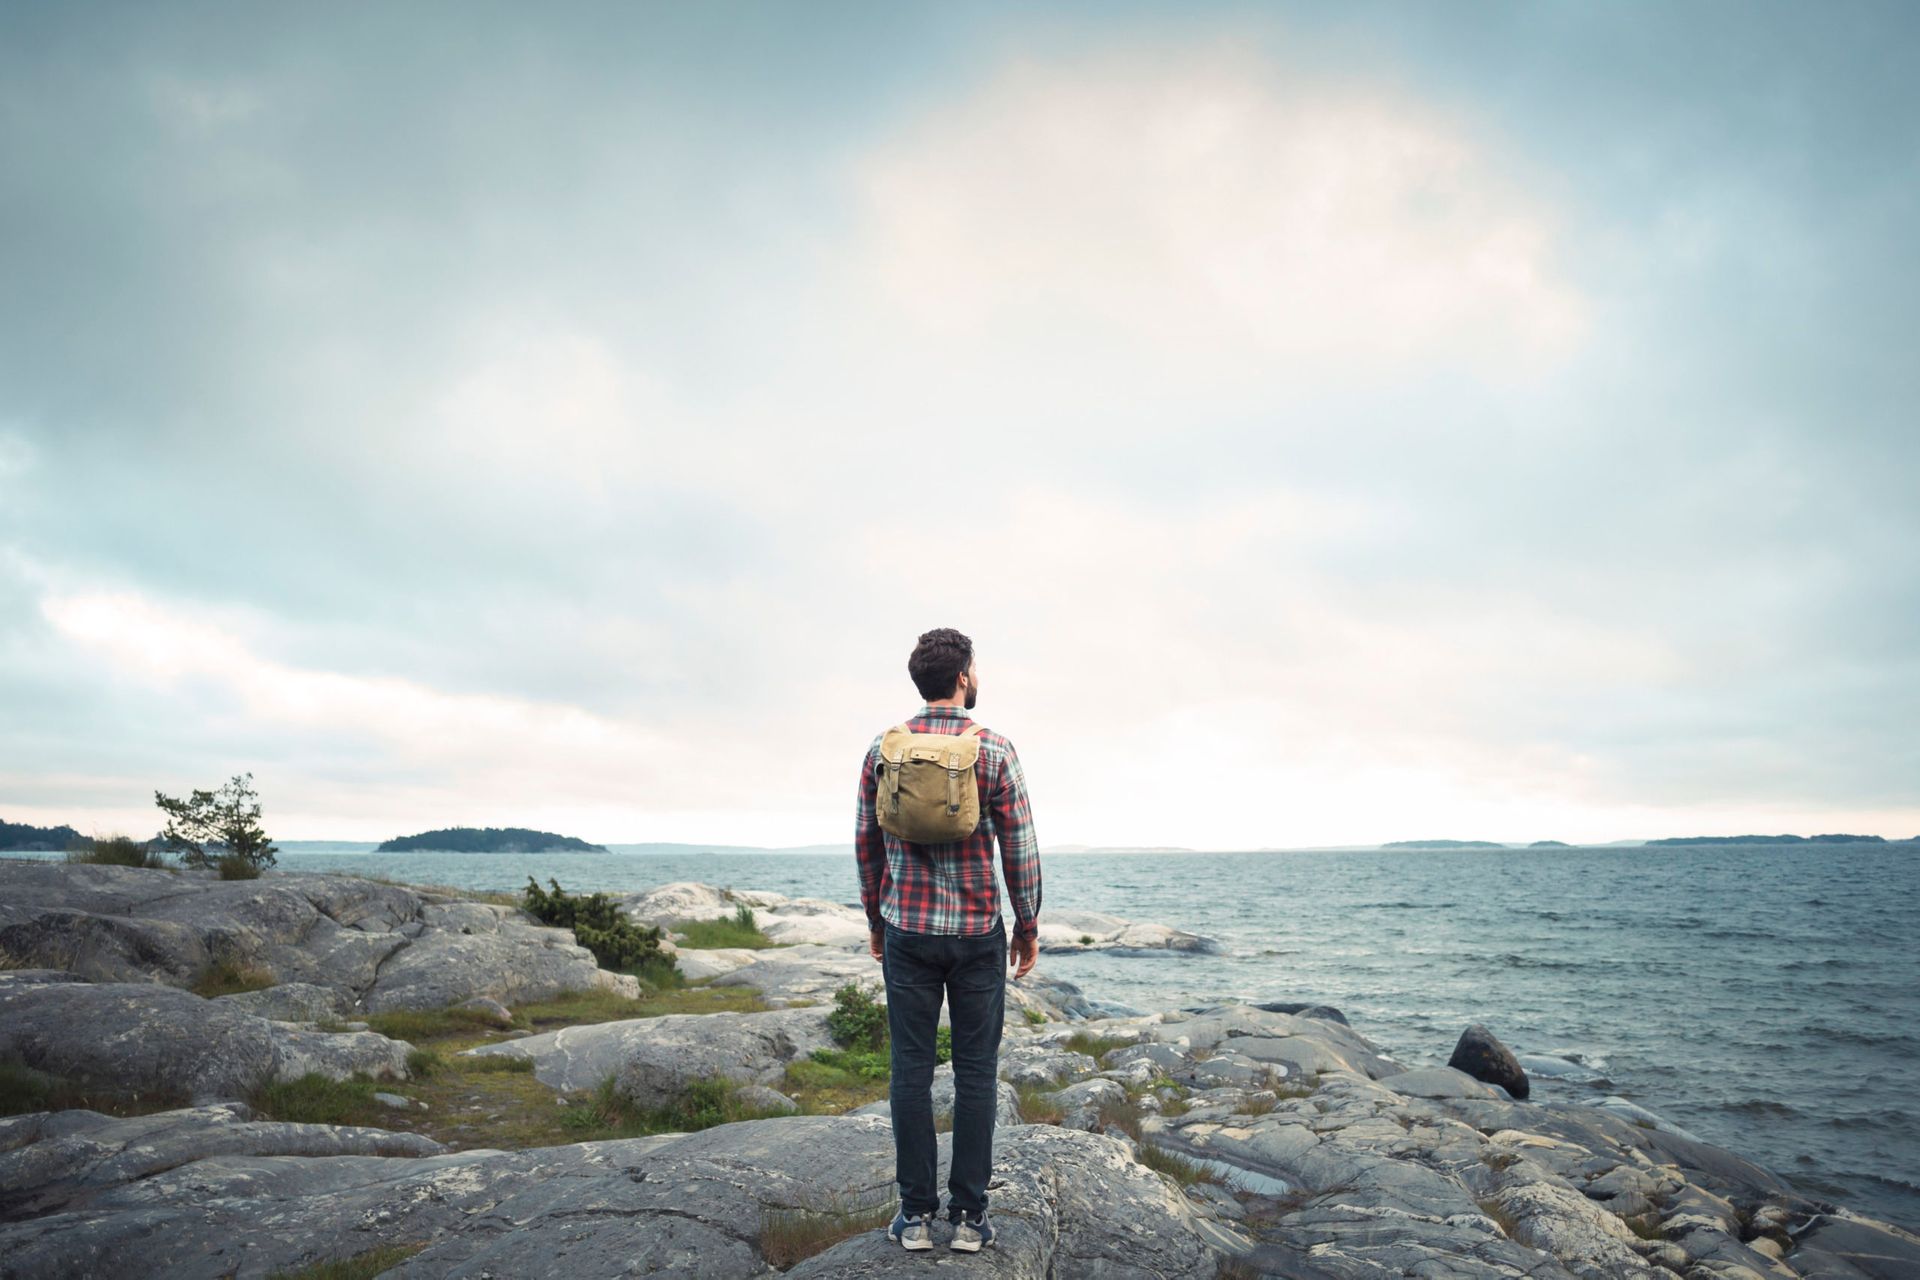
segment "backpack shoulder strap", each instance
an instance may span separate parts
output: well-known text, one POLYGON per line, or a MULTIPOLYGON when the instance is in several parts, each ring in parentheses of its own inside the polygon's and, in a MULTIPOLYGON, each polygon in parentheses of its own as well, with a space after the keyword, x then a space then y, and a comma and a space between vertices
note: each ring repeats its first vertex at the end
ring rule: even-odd
POLYGON ((964 737, 969 736, 976 736, 984 732, 984 726, 976 722, 970 725, 960 736, 964 737))

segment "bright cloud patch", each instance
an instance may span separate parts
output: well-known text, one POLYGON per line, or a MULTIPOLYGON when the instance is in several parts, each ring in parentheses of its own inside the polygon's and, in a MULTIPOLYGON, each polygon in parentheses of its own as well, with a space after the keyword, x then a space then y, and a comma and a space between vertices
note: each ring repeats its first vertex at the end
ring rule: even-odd
POLYGON ((1505 362, 1560 351, 1581 331, 1581 301, 1554 272, 1551 213, 1517 191, 1479 141, 1430 106, 1371 89, 1322 84, 1237 52, 1180 57, 1111 57, 1068 64, 1018 63, 965 102, 922 119, 870 159, 863 173, 877 277, 900 309, 925 326, 954 333, 1014 324, 1068 337, 1092 330, 1127 334, 1157 349, 1326 360, 1370 367, 1437 355, 1505 362))

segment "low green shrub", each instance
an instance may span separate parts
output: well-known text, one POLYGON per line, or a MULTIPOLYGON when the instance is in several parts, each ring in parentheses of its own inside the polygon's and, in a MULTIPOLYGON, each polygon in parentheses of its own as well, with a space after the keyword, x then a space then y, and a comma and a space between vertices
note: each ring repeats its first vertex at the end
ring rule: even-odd
POLYGON ((829 1033, 844 1047, 878 1051, 888 1041, 888 1019, 885 1005, 875 1001, 867 989, 858 982, 849 981, 835 991, 835 1008, 827 1017, 829 1033))
POLYGON ((624 972, 648 967, 657 972, 662 965, 671 968, 671 960, 660 951, 662 932, 657 926, 641 926, 623 912, 613 898, 598 892, 582 897, 570 896, 550 877, 551 892, 543 891, 530 876, 524 898, 524 909, 543 924, 571 929, 580 945, 590 949, 602 968, 624 972))

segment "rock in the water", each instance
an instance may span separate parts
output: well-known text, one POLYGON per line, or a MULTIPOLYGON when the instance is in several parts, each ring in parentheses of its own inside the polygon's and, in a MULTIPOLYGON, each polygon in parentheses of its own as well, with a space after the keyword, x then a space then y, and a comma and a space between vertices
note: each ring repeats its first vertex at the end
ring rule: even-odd
POLYGON ((1529 1095, 1530 1087, 1527 1075, 1514 1054, 1482 1024, 1472 1024, 1464 1031, 1456 1045, 1447 1065, 1485 1083, 1499 1085, 1516 1099, 1525 1100, 1529 1095))

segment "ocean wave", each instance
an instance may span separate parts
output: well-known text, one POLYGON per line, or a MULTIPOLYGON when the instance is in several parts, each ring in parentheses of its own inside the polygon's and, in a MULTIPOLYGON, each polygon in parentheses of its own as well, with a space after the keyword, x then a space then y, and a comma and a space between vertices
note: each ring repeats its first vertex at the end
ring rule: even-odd
POLYGON ((1815 1023, 1807 1027, 1807 1034, 1824 1037, 1838 1042, 1873 1047, 1897 1047, 1911 1050, 1920 1047, 1920 1042, 1910 1035, 1899 1033, 1880 1033, 1844 1027, 1835 1027, 1815 1023))
POLYGON ((1751 1117, 1777 1117, 1800 1116, 1803 1112, 1790 1104, 1770 1099, 1754 1099, 1713 1104, 1713 1109, 1736 1115, 1751 1117))

